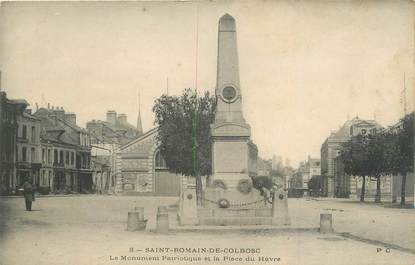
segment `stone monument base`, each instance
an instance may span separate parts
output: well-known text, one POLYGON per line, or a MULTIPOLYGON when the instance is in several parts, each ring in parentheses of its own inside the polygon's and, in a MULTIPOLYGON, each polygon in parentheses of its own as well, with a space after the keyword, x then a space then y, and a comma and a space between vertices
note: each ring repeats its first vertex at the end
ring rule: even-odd
POLYGON ((232 193, 237 191, 227 191, 215 189, 206 189, 205 194, 209 199, 203 198, 204 206, 197 206, 196 201, 195 187, 189 187, 182 192, 180 199, 180 207, 178 216, 180 225, 236 226, 251 225, 290 225, 290 220, 288 215, 287 198, 284 191, 275 192, 271 203, 264 201, 264 197, 260 196, 258 191, 254 190, 246 195, 246 197, 237 197, 240 201, 232 201, 232 196, 223 196, 230 195, 238 196, 232 193), (221 198, 226 198, 229 200, 230 204, 228 208, 221 208, 217 202, 221 198))
POLYGON ((272 208, 270 207, 268 208, 260 208, 256 209, 252 208, 240 208, 236 209, 226 208, 219 208, 215 209, 203 208, 198 209, 198 217, 200 225, 272 225, 272 208))
POLYGON ((218 203, 220 199, 226 199, 229 203, 231 208, 261 208, 265 205, 264 198, 261 196, 259 191, 254 189, 246 194, 242 193, 235 189, 225 189, 209 187, 204 190, 204 197, 202 203, 204 208, 218 208, 218 203))

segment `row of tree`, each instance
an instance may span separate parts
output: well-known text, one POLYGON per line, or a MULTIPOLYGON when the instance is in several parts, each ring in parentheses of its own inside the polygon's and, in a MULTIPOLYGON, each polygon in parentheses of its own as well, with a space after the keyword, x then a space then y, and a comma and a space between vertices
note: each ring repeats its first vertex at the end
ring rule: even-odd
POLYGON ((364 135, 360 134, 356 136, 351 137, 351 139, 343 144, 340 155, 340 159, 344 166, 344 172, 349 175, 357 176, 362 178, 362 190, 360 200, 364 202, 365 192, 366 178, 371 177, 376 179, 377 185, 375 198, 375 202, 381 202, 381 177, 387 175, 399 175, 402 177, 401 196, 401 205, 405 205, 405 190, 407 174, 414 171, 414 119, 415 113, 407 114, 395 127, 387 129, 379 130, 374 133, 364 135))
MULTIPOLYGON (((210 138, 210 126, 214 120, 216 105, 216 97, 207 92, 199 96, 196 90, 186 89, 181 96, 172 96, 164 95, 156 100, 153 110, 156 116, 155 123, 159 128, 158 139, 161 153, 165 159, 170 171, 188 176, 196 176, 196 184, 199 198, 201 194, 201 176, 211 174, 212 153, 210 138)), ((405 189, 407 173, 414 171, 414 112, 404 117, 395 129, 380 130, 371 134, 354 136, 347 142, 343 144, 340 157, 346 174, 362 177, 362 184, 361 201, 364 201, 366 177, 375 177, 377 182, 376 202, 380 202, 381 198, 380 180, 383 175, 402 175, 401 205, 405 203, 405 189)))

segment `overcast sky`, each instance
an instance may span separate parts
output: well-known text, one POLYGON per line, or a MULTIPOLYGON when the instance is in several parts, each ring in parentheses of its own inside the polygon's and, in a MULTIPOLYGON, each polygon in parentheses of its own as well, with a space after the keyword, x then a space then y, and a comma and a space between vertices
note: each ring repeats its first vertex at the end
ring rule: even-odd
POLYGON ((217 27, 219 17, 228 12, 236 19, 244 116, 252 128, 252 136, 262 157, 270 157, 274 154, 289 158, 294 166, 309 155, 319 158, 321 144, 331 131, 337 129, 349 118, 356 116, 367 119, 376 118, 381 125, 391 125, 403 115, 403 107, 400 101, 404 72, 406 76, 408 109, 412 109, 414 77, 414 5, 409 1, 391 1, 240 1, 164 3, 158 2, 32 3, 2 3, 0 14, 0 66, 2 73, 2 89, 8 93, 9 98, 25 98, 34 108, 35 102, 42 105, 42 97, 53 106, 63 106, 65 110, 76 113, 79 125, 84 126, 87 121, 94 119, 104 120, 106 111, 110 109, 127 114, 130 123, 136 124, 138 104, 137 93, 141 92, 141 110, 144 130, 152 129, 154 118, 152 107, 155 99, 166 92, 166 78, 169 78, 169 94, 180 94, 184 88, 195 86, 197 4, 199 9, 198 68, 198 89, 213 92, 216 84, 217 27))

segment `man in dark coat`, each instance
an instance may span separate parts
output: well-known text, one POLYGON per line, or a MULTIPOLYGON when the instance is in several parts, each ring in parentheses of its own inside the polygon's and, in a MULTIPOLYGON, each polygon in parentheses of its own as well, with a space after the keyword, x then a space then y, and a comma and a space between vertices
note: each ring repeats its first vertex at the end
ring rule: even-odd
POLYGON ((34 190, 32 185, 30 181, 28 180, 26 180, 23 185, 24 194, 26 209, 27 211, 31 211, 32 203, 33 200, 34 202, 34 190))

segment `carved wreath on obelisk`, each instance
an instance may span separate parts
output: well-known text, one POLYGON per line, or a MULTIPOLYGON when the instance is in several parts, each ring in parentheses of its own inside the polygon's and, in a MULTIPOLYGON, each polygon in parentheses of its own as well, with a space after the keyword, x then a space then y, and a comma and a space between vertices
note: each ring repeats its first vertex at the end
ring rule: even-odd
POLYGON ((244 194, 247 194, 251 192, 252 190, 252 184, 249 180, 245 179, 243 179, 238 182, 237 189, 238 191, 244 194))
POLYGON ((215 188, 221 188, 225 190, 227 189, 227 187, 223 180, 217 179, 213 181, 212 186, 215 188))

